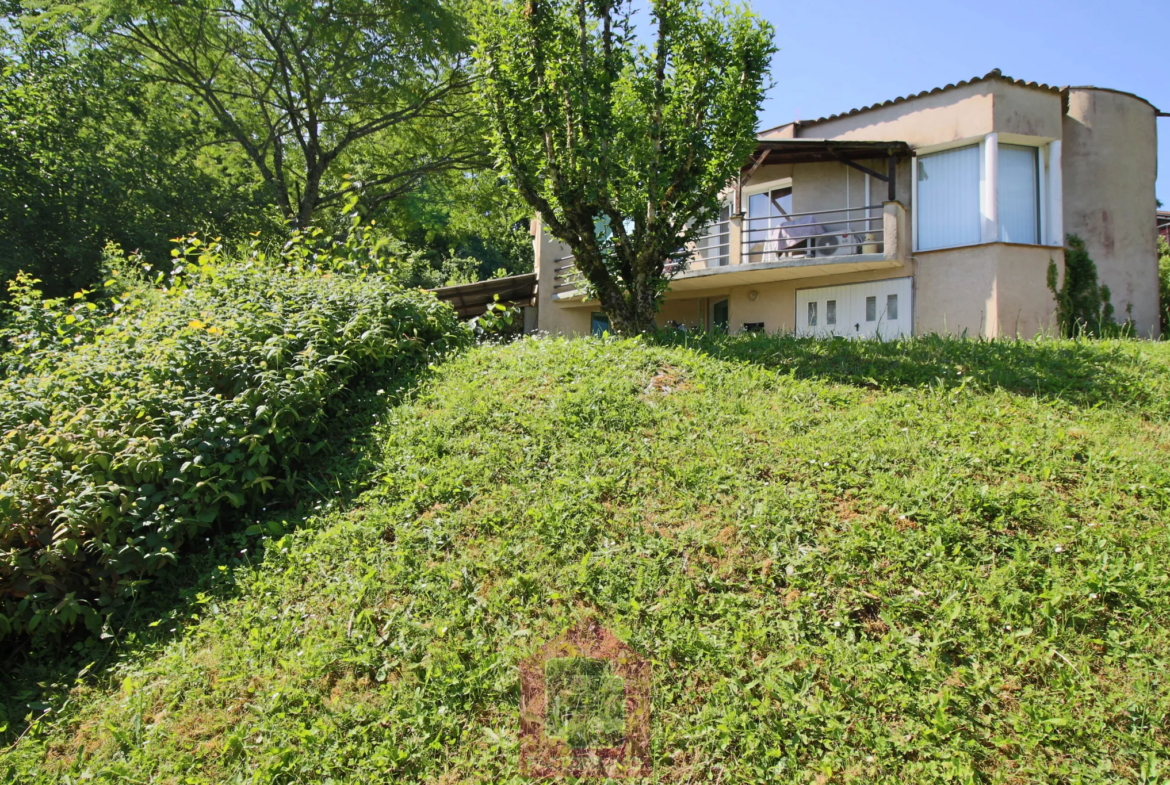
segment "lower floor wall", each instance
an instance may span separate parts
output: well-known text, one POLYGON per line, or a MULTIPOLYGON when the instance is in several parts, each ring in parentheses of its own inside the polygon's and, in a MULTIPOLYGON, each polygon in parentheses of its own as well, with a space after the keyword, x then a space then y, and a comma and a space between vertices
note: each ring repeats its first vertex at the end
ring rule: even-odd
POLYGON ((916 332, 977 336, 992 338, 1029 338, 1057 332, 1054 295, 1047 286, 1049 264, 1056 264, 1059 277, 1063 276, 1063 250, 1059 248, 1002 244, 985 245, 919 253, 916 257, 917 289, 916 332))
MULTIPOLYGON (((903 332, 911 323, 913 335, 934 333, 987 338, 1028 338, 1055 333, 1055 301, 1046 284, 1050 260, 1063 276, 1063 251, 1058 248, 994 244, 918 254, 905 265, 895 269, 708 289, 700 292, 668 292, 658 316, 658 325, 694 330, 725 329, 733 333, 748 330, 772 333, 813 332, 824 335, 824 301, 819 306, 820 330, 809 329, 807 313, 797 318, 798 299, 807 310, 809 300, 816 298, 806 290, 834 287, 829 296, 844 303, 837 292, 849 290, 849 285, 887 281, 891 286, 869 286, 861 290, 880 294, 880 308, 886 308, 886 290, 902 292, 899 319, 903 332)), ((540 310, 536 321, 538 330, 554 333, 586 335, 604 329, 606 321, 596 304, 564 303, 540 298, 540 310)), ((865 308, 864 297, 853 308, 865 308)))

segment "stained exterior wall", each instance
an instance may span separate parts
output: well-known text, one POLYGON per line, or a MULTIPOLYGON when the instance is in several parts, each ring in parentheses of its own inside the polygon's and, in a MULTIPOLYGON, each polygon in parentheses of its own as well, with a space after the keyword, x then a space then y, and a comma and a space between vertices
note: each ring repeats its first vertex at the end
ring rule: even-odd
POLYGON ((917 273, 915 284, 916 334, 930 333, 992 337, 997 321, 996 288, 997 260, 987 246, 968 246, 962 248, 916 253, 917 273))
POLYGON ((710 304, 725 298, 729 300, 729 327, 732 332, 740 331, 745 323, 763 323, 765 331, 791 333, 795 328, 795 307, 797 290, 908 277, 914 277, 914 334, 932 333, 1000 338, 1031 338, 1054 333, 1052 297, 1045 284, 1050 259, 1063 271, 1063 257, 1060 250, 998 243, 919 254, 904 267, 873 272, 834 275, 758 284, 702 293, 705 305, 696 297, 666 301, 659 319, 661 325, 672 319, 691 328, 700 325, 696 313, 709 313, 710 304))
POLYGON ((1061 138, 1062 130, 1063 102, 1058 91, 1021 86, 1001 81, 992 81, 993 110, 993 131, 1003 135, 1016 135, 1053 140, 1061 138))
POLYGON ((993 101, 989 85, 984 82, 845 117, 809 124, 798 124, 795 137, 871 141, 905 141, 913 147, 929 145, 986 134, 991 131, 993 101))
POLYGON ((659 325, 665 327, 671 322, 685 326, 688 330, 707 329, 709 321, 709 308, 706 297, 683 298, 669 299, 664 302, 656 320, 659 325))
POLYGON ((1059 275, 1063 273, 1063 253, 1061 249, 995 243, 916 253, 917 269, 915 300, 916 313, 915 332, 1000 338, 1032 338, 1055 333, 1053 295, 1047 288, 1047 273, 1050 261, 1056 263, 1059 275))
POLYGON ((729 306, 729 325, 731 333, 738 332, 745 323, 763 323, 765 331, 771 333, 780 332, 789 333, 795 330, 795 307, 797 290, 825 286, 831 286, 880 280, 888 278, 905 278, 908 273, 908 268, 899 268, 894 270, 836 275, 791 280, 747 286, 733 287, 728 294, 729 306), (758 296, 753 300, 750 295, 754 290, 758 296))
POLYGON ((1063 125, 1064 230, 1081 236, 1098 270, 1099 280, 1110 287, 1119 320, 1125 318, 1128 307, 1139 335, 1148 336, 1158 331, 1158 293, 1156 244, 1155 185, 1157 161, 1156 144, 1156 112, 1146 101, 1122 93, 1094 88, 1069 88, 1069 109, 1063 125))
POLYGON ((997 263, 997 322, 994 337, 1031 339, 1039 335, 1055 335, 1057 332, 1054 297, 1047 287, 1047 273, 1050 262, 1056 263, 1058 276, 1063 276, 1064 255, 1062 249, 1053 249, 1036 246, 1022 246, 1007 244, 999 244, 997 263))
MULTIPOLYGON (((1057 91, 1017 85, 1003 80, 988 79, 961 87, 831 120, 796 125, 794 133, 797 138, 878 141, 904 141, 914 148, 928 147, 980 136, 995 132, 1056 139, 1061 137, 1061 97, 1057 91)), ((775 136, 766 138, 783 138, 784 131, 777 129, 775 136)))

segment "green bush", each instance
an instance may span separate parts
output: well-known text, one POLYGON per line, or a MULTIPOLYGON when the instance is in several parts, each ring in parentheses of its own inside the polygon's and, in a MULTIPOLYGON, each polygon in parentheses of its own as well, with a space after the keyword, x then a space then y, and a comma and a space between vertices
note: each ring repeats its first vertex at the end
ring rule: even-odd
POLYGON ((1114 337, 1125 332, 1125 325, 1117 325, 1114 319, 1114 308, 1111 302, 1111 292, 1108 286, 1099 283, 1097 269, 1087 250, 1083 239, 1070 233, 1067 237, 1067 247, 1065 251, 1065 273, 1063 282, 1058 286, 1058 271, 1054 261, 1050 261, 1047 276, 1047 284, 1056 301, 1056 315, 1061 334, 1067 337, 1078 337, 1086 334, 1098 337, 1114 337))
POLYGON ((1159 269, 1159 310, 1162 336, 1170 340, 1170 244, 1165 237, 1159 236, 1158 241, 1159 269))
POLYGON ((322 241, 317 232, 297 236, 277 254, 226 255, 219 243, 182 239, 172 272, 147 284, 118 253, 107 254, 111 269, 103 297, 41 301, 29 277, 16 280, 0 338, 5 348, 0 367, 0 545, 0 635, 59 632, 81 621, 96 632, 109 611, 130 598, 143 579, 176 560, 177 552, 197 534, 234 519, 232 512, 294 495, 304 464, 327 448, 327 426, 343 404, 342 391, 360 376, 373 371, 422 367, 470 338, 450 307, 421 291, 406 289, 367 231, 355 225, 345 241, 322 241))

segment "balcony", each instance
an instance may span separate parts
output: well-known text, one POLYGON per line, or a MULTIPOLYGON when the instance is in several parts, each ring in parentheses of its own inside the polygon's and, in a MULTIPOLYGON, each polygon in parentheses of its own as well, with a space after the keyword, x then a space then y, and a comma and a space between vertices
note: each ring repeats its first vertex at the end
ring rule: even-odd
MULTIPOLYGON (((731 215, 716 222, 690 248, 680 249, 679 256, 667 263, 666 272, 671 278, 671 291, 690 291, 901 267, 903 263, 902 245, 907 238, 905 210, 897 201, 880 204, 755 218, 731 215)), ((583 294, 583 278, 570 255, 554 260, 553 300, 580 300, 583 294)))

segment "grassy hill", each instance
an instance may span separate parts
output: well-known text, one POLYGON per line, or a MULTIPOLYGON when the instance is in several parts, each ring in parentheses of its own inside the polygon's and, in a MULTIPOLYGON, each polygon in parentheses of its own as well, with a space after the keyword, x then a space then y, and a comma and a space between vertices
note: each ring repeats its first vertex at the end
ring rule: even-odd
POLYGON ((543 339, 477 349, 444 366, 410 399, 387 407, 366 441, 377 467, 359 499, 322 508, 295 533, 259 536, 197 577, 190 606, 128 632, 102 665, 49 682, 42 665, 24 664, 14 682, 41 719, 27 727, 12 707, 0 769, 4 780, 58 782, 497 782, 517 780, 518 662, 590 614, 653 661, 652 744, 656 782, 1163 782, 1170 776, 1170 530, 1170 346, 1133 343, 962 343, 930 338, 889 345, 752 337, 676 345, 543 339))

